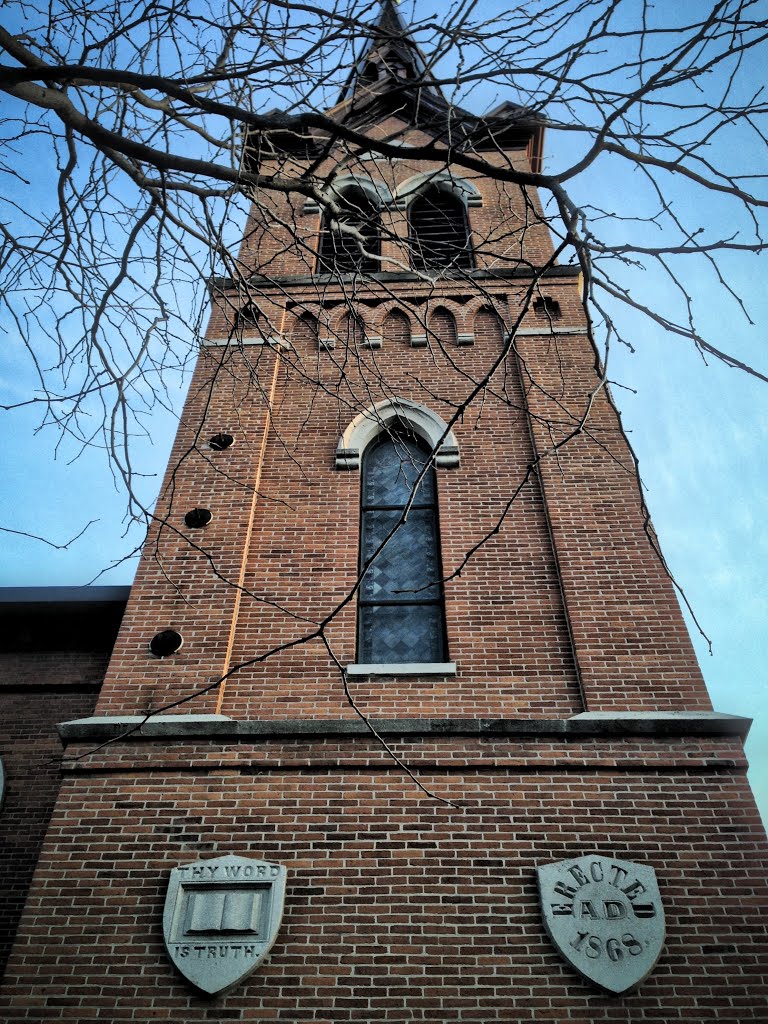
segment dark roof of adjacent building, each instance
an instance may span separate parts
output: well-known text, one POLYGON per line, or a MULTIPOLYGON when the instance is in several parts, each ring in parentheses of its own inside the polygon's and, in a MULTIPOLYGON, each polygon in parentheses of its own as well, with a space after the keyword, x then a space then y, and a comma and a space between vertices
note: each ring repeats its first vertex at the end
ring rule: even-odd
POLYGON ((90 650, 107 651, 113 647, 130 592, 129 586, 86 586, 82 587, 22 587, 0 588, 0 651, 90 650))

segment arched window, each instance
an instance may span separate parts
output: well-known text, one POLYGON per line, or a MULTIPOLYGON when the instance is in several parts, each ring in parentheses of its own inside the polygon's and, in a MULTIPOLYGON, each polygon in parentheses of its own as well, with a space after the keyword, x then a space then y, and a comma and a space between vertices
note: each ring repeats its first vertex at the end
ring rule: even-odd
POLYGON ((473 261, 469 238, 466 210, 462 201, 451 192, 433 185, 426 188, 413 199, 409 207, 410 241, 412 262, 415 269, 425 271, 435 269, 472 268, 473 261))
POLYGON ((358 185, 350 185, 344 189, 336 200, 342 211, 338 219, 326 214, 323 221, 319 251, 318 272, 326 273, 374 272, 380 270, 380 261, 376 258, 381 253, 381 225, 379 207, 363 188, 358 185), (343 230, 344 225, 356 229, 362 236, 362 244, 358 237, 343 230))
POLYGON ((400 522, 418 476, 428 461, 429 451, 421 441, 405 431, 384 432, 367 448, 363 458, 362 483, 360 562, 364 574, 359 593, 358 624, 358 663, 370 664, 438 663, 446 660, 445 620, 440 553, 435 470, 431 465, 425 472, 404 522, 400 522))

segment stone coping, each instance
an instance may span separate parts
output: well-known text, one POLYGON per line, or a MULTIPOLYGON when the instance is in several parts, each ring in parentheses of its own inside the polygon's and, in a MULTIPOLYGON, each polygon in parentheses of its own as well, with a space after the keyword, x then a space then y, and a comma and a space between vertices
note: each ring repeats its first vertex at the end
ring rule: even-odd
POLYGON ((418 663, 357 663, 346 665, 346 674, 350 677, 387 676, 439 676, 456 675, 457 670, 456 663, 450 662, 420 662, 418 663))
MULTIPOLYGON (((489 269, 478 269, 444 273, 435 278, 426 277, 422 274, 409 271, 383 271, 364 274, 366 284, 404 282, 430 286, 437 280, 441 283, 448 283, 453 286, 460 283, 468 285, 477 280, 485 281, 532 278, 538 272, 545 278, 572 278, 580 276, 581 268, 578 264, 564 264, 546 267, 542 274, 542 269, 527 265, 489 269)), ((324 274, 280 275, 270 276, 254 274, 249 278, 249 284, 271 286, 301 286, 346 282, 360 279, 361 275, 351 273, 342 275, 324 274)), ((213 293, 235 290, 240 286, 230 278, 214 275, 209 279, 208 286, 213 293)))
MULTIPOLYGON (((636 737, 660 738, 673 737, 746 737, 752 722, 750 718, 714 712, 585 712, 566 719, 399 718, 393 719, 371 718, 371 724, 379 735, 387 737, 433 737, 561 738, 565 740, 636 737)), ((126 733, 138 740, 213 739, 260 740, 283 739, 370 738, 371 729, 358 718, 334 719, 234 720, 222 715, 177 715, 89 717, 59 724, 58 731, 63 743, 104 741, 117 738, 126 733)))

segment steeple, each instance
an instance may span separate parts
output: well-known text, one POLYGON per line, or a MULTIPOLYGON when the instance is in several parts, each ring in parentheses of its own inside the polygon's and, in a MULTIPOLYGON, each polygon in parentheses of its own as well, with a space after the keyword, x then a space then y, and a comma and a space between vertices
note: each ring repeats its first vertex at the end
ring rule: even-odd
POLYGON ((568 1021, 647 1019, 666 1004, 681 1021, 711 1020, 715 1005, 724 1024, 763 1020, 754 983, 767 952, 762 894, 768 859, 739 741, 750 721, 712 712, 671 581, 658 555, 619 416, 598 376, 579 267, 556 263, 550 223, 528 174, 541 151, 545 117, 507 101, 480 117, 443 98, 393 0, 384 0, 376 23, 363 27, 345 96, 327 118, 275 115, 245 137, 246 160, 261 173, 232 277, 212 281, 213 306, 149 534, 104 683, 98 620, 72 612, 31 602, 12 631, 1 605, 0 746, 10 781, 0 819, 0 957, 25 906, 0 997, 8 1024, 221 1019, 312 1020, 345 1021, 529 1024, 538 1004, 557 1006, 568 1021), (664 965, 651 974, 664 938, 665 906, 671 935, 664 965))
POLYGON ((382 8, 377 26, 378 31, 386 32, 393 36, 403 35, 405 32, 405 25, 398 11, 395 0, 382 0, 382 8))
POLYGON ((409 36, 407 27, 394 0, 382 0, 381 11, 378 20, 371 28, 368 44, 349 77, 339 97, 337 105, 355 100, 355 105, 386 93, 395 92, 401 95, 405 92, 445 103, 442 93, 436 83, 418 46, 409 36))
MULTIPOLYGON (((365 46, 348 77, 336 103, 327 113, 336 120, 360 128, 393 114, 439 138, 450 138, 453 146, 461 144, 460 140, 476 149, 495 149, 507 145, 529 145, 529 159, 534 170, 540 170, 545 120, 543 116, 510 101, 479 117, 446 99, 422 52, 404 21, 395 0, 381 0, 381 9, 377 21, 368 28, 365 46)), ((273 134, 270 141, 275 144, 278 138, 273 134)), ((287 137, 284 144, 290 148, 291 142, 287 137)))

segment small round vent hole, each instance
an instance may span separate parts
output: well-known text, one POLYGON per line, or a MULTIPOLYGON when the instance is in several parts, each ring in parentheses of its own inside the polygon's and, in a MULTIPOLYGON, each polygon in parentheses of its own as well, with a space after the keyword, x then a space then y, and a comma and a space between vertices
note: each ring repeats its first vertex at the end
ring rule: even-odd
POLYGON ((234 437, 230 434, 224 432, 220 432, 212 436, 208 441, 210 448, 216 451, 222 451, 227 449, 233 445, 234 441, 234 437))
POLYGON ((187 527, 197 529, 202 528, 208 525, 212 519, 212 515, 211 511, 205 508, 194 508, 186 513, 184 520, 187 527))
POLYGON ((181 634, 171 628, 157 633, 152 639, 150 643, 150 650, 152 654, 159 658, 167 657, 175 653, 181 648, 183 641, 181 634))

